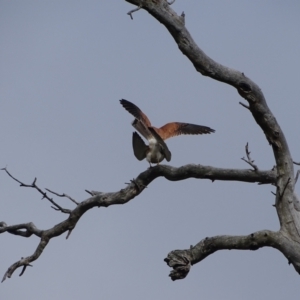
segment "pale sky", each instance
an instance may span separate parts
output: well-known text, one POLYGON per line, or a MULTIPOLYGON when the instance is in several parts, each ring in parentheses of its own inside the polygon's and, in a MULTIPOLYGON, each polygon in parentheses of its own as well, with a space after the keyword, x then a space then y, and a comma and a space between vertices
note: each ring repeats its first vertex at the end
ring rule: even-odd
MULTIPOLYGON (((133 6, 124 1, 68 0, 59 1, 1 0, 0 5, 0 114, 1 146, 0 168, 6 166, 12 174, 26 183, 31 183, 36 176, 40 188, 49 188, 59 193, 67 193, 79 202, 89 197, 85 189, 112 192, 119 190, 148 167, 148 162, 135 160, 131 145, 132 117, 118 102, 124 98, 138 105, 157 127, 174 120, 209 126, 217 131, 212 135, 176 137, 167 141, 173 159, 167 164, 177 167, 190 163, 229 168, 249 168, 241 159, 245 154, 244 147, 248 141, 252 157, 260 169, 270 169, 275 164, 272 151, 263 134, 248 111, 238 103, 242 100, 234 88, 201 75, 181 53, 167 30, 145 11, 136 12, 132 21, 127 13, 133 6)), ((171 250, 188 248, 209 235, 246 235, 261 229, 279 230, 279 223, 274 206, 273 187, 253 184, 189 179, 178 183, 158 178, 139 196, 125 205, 90 210, 82 217, 68 240, 63 236, 52 239, 42 255, 20 278, 20 268, 0 286, 0 299, 34 299, 207 299, 297 299, 300 294, 299 276, 279 251, 269 248, 252 251, 219 251, 192 267, 190 274, 183 280, 172 282, 168 276, 170 269, 163 260, 171 250)), ((300 13, 300 1, 177 1, 172 6, 178 14, 185 12, 186 26, 201 49, 219 63, 243 72, 260 86, 271 109, 285 134, 295 161, 300 161, 299 123, 300 13)), ((0 220, 10 225, 32 221, 39 229, 48 229, 68 216, 57 211, 33 189, 22 188, 1 171, 0 198, 1 203, 0 220)), ((1 235, 0 277, 14 261, 33 253, 38 243, 38 237, 24 238, 5 233, 1 235)), ((54 198, 64 207, 75 208, 70 200, 54 198)))

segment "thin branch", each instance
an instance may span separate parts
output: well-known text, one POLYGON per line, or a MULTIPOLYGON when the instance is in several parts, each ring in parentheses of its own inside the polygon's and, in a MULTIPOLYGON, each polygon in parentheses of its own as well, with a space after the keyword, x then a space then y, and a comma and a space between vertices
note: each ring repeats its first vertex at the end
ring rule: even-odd
POLYGON ((97 191, 93 191, 85 190, 85 192, 86 192, 92 196, 104 194, 103 192, 97 191))
POLYGON ((32 184, 26 184, 22 182, 13 176, 11 174, 7 169, 8 168, 3 168, 0 170, 3 170, 14 180, 19 183, 21 187, 28 187, 36 189, 41 195, 42 193, 42 199, 46 199, 54 205, 55 207, 50 206, 54 209, 57 210, 58 210, 64 213, 69 214, 70 214, 71 210, 63 208, 59 205, 51 198, 48 196, 46 192, 42 191, 36 184, 37 178, 35 178, 32 184))
POLYGON ((139 11, 142 7, 142 4, 140 5, 136 8, 129 11, 129 12, 127 13, 130 17, 132 21, 133 19, 132 13, 139 11))
POLYGON ((243 158, 245 157, 242 158, 240 158, 254 168, 255 171, 258 171, 259 170, 257 166, 257 165, 254 164, 254 160, 252 160, 250 156, 251 152, 249 150, 248 145, 248 141, 245 147, 245 148, 247 159, 243 158))
POLYGON ((23 186, 28 187, 32 187, 32 183, 31 185, 26 185, 20 181, 10 174, 11 173, 7 170, 6 166, 5 168, 1 168, 1 170, 5 171, 9 176, 10 177, 16 181, 16 182, 20 183, 21 188, 23 186))
POLYGON ((297 162, 293 161, 293 164, 298 165, 300 165, 300 162, 297 162))
POLYGON ((175 250, 170 252, 164 260, 173 270, 170 272, 170 276, 173 281, 176 280, 185 278, 188 274, 192 265, 196 264, 215 252, 221 250, 256 250, 262 247, 273 247, 278 249, 280 246, 278 242, 280 233, 264 230, 245 236, 230 236, 226 235, 222 236, 208 237, 200 241, 197 245, 186 250, 175 250))
POLYGON ((174 0, 170 1, 167 1, 168 5, 171 5, 176 1, 174 0))
POLYGON ((67 234, 66 239, 68 239, 71 234, 73 229, 70 229, 67 234))
POLYGON ((78 202, 71 197, 64 193, 60 194, 53 191, 49 189, 45 188, 46 190, 55 195, 59 197, 65 197, 67 198, 77 205, 79 204, 78 202))
POLYGON ((241 102, 239 102, 239 104, 249 110, 250 110, 250 107, 247 105, 241 102))
POLYGON ((24 274, 24 273, 27 267, 28 266, 33 267, 33 265, 29 264, 25 265, 24 265, 22 270, 20 274, 18 275, 21 276, 24 274))
POLYGON ((92 196, 94 196, 92 192, 88 190, 85 190, 85 192, 86 192, 92 196))

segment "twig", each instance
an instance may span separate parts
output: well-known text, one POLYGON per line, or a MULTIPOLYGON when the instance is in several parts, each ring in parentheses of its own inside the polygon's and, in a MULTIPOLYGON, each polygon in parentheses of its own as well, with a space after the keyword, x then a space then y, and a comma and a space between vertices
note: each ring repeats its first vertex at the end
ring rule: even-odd
POLYGON ((33 267, 33 265, 32 265, 28 263, 29 264, 25 264, 22 269, 21 274, 20 272, 19 276, 22 276, 24 273, 27 267, 28 266, 33 267))
POLYGON ((170 1, 167 1, 168 5, 171 5, 176 1, 174 0, 170 1))
POLYGON ((86 192, 92 196, 94 196, 92 192, 91 191, 85 190, 85 192, 86 192))
POLYGON ((130 182, 134 184, 138 191, 140 192, 144 189, 148 187, 147 186, 138 184, 136 180, 134 179, 130 180, 130 182))
POLYGON ((259 170, 257 166, 257 165, 254 164, 254 160, 252 160, 250 156, 251 152, 249 150, 248 145, 248 141, 245 147, 245 148, 247 159, 243 158, 245 157, 242 158, 240 158, 254 168, 255 171, 258 171, 259 170))
POLYGON ((66 239, 68 239, 70 235, 71 234, 73 229, 70 229, 68 232, 67 237, 66 235, 66 239))
POLYGON ((3 170, 14 180, 19 183, 21 187, 30 187, 35 189, 40 193, 41 193, 43 197, 41 198, 43 199, 45 198, 55 206, 55 208, 51 206, 51 207, 64 213, 70 214, 71 212, 71 210, 63 208, 59 205, 51 198, 47 195, 47 193, 41 190, 36 184, 37 178, 35 178, 32 184, 26 184, 22 182, 10 174, 10 172, 8 172, 7 168, 3 168, 0 170, 3 170))
POLYGON ((64 193, 60 194, 57 193, 49 189, 45 188, 46 190, 55 195, 59 197, 65 197, 67 198, 77 205, 79 204, 78 202, 71 197, 64 193))
POLYGON ((6 167, 1 169, 2 170, 4 170, 9 176, 10 177, 19 183, 20 183, 20 186, 31 187, 33 186, 31 185, 26 185, 11 175, 8 171, 6 167))
POLYGON ((139 11, 142 7, 142 4, 140 5, 136 8, 131 10, 127 13, 130 17, 133 21, 133 19, 132 13, 139 11))
POLYGON ((104 192, 97 191, 93 191, 85 190, 86 192, 92 196, 94 196, 104 194, 104 192))
POLYGON ((296 165, 300 165, 300 162, 296 162, 294 161, 292 162, 296 165))
POLYGON ((250 110, 250 107, 247 105, 241 102, 239 102, 239 104, 249 110, 250 110))

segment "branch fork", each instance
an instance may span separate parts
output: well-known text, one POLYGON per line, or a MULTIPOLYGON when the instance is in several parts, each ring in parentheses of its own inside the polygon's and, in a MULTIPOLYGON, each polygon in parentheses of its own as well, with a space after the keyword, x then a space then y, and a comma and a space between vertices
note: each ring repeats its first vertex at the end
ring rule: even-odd
POLYGON ((250 157, 251 152, 249 151, 248 142, 247 143, 245 147, 246 154, 247 158, 244 157, 242 158, 241 159, 250 165, 254 170, 254 171, 258 171, 259 170, 256 164, 254 164, 254 160, 250 157))

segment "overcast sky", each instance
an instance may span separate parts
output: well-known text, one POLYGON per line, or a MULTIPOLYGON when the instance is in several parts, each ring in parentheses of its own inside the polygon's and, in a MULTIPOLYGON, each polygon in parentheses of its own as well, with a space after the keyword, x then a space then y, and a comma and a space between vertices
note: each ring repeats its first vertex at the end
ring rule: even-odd
MULTIPOLYGON (((203 136, 183 136, 166 141, 173 155, 169 165, 178 167, 190 163, 229 168, 249 168, 242 160, 245 144, 249 143, 252 157, 260 169, 270 169, 275 164, 271 148, 248 110, 239 105, 240 97, 234 88, 200 75, 181 52, 166 29, 145 11, 135 12, 133 21, 126 13, 135 7, 123 1, 69 0, 58 1, 2 0, 0 4, 0 122, 1 144, 0 167, 5 167, 20 180, 30 184, 36 176, 38 185, 72 196, 79 202, 89 197, 85 189, 113 192, 125 187, 125 183, 149 167, 147 162, 135 160, 131 145, 132 117, 119 103, 119 99, 124 98, 138 105, 148 116, 154 125, 160 126, 173 120, 205 125, 217 130, 214 134, 203 136)), ((168 276, 170 269, 163 260, 171 250, 184 249, 206 237, 221 234, 246 235, 261 229, 279 230, 279 223, 274 206, 273 187, 242 183, 216 182, 192 179, 179 182, 158 178, 139 196, 125 205, 90 210, 82 218, 67 241, 64 235, 51 240, 41 257, 20 278, 18 270, 0 286, 0 299, 175 299, 267 299, 300 298, 299 276, 281 253, 274 249, 261 249, 257 251, 220 251, 194 266, 186 279, 172 282, 168 276)), ((199 46, 212 58, 222 64, 243 72, 260 86, 272 111, 286 135, 294 161, 300 161, 299 123, 300 41, 300 1, 221 1, 177 0, 172 7, 179 14, 186 12, 186 26, 199 46)), ((48 229, 67 217, 57 212, 34 190, 20 187, 3 172, 0 176, 0 220, 10 225, 32 221, 39 229, 48 229)), ((37 237, 24 238, 7 234, 1 234, 0 278, 12 263, 34 252, 39 241, 37 237)), ((73 204, 65 199, 56 199, 63 207, 74 208, 73 204)))

